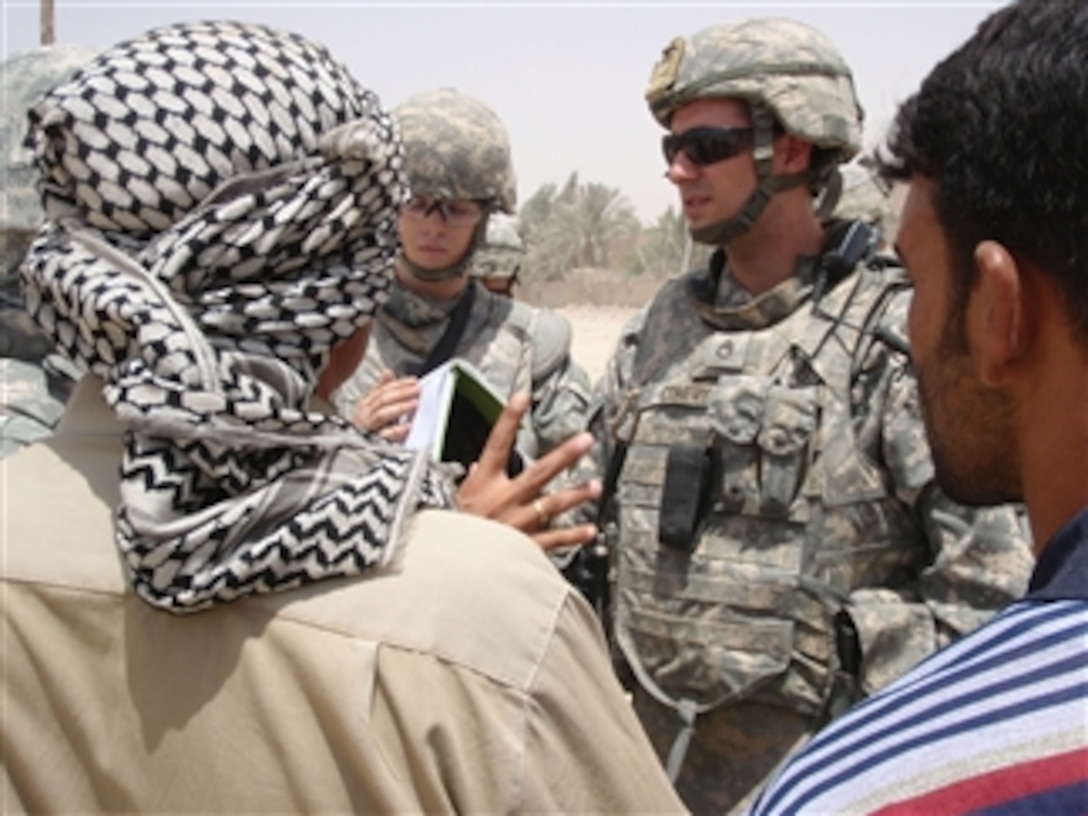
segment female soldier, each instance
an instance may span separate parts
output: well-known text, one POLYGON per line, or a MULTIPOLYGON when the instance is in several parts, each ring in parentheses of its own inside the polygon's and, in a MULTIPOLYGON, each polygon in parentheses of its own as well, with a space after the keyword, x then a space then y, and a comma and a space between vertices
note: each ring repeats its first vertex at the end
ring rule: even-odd
POLYGON ((515 180, 506 130, 497 115, 481 101, 449 88, 415 95, 393 111, 401 129, 411 196, 398 216, 401 249, 396 261, 396 277, 389 300, 377 313, 366 355, 354 373, 331 396, 338 410, 359 426, 403 442, 420 392, 417 378, 454 356, 465 358, 477 367, 501 395, 508 397, 521 390, 532 394, 531 411, 518 439, 518 449, 532 457, 545 453, 583 428, 590 388, 587 375, 570 357, 571 328, 563 316, 494 294, 468 275, 473 255, 484 240, 491 213, 513 213, 516 201, 515 180))

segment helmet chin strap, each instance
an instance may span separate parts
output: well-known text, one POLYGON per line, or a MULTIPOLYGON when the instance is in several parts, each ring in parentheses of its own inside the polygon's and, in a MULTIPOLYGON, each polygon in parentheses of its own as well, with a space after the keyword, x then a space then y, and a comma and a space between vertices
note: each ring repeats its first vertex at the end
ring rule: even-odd
POLYGON ((758 184, 737 215, 697 228, 690 229, 690 233, 695 241, 714 246, 724 246, 749 230, 756 222, 773 196, 777 193, 809 182, 812 177, 811 171, 787 176, 773 176, 773 162, 774 118, 768 107, 752 104, 753 127, 755 132, 753 152, 756 164, 758 184))
POLYGON ((437 269, 429 269, 421 266, 412 261, 402 247, 398 255, 398 260, 410 274, 418 280, 430 283, 439 282, 454 279, 465 275, 477 249, 483 244, 489 215, 485 214, 475 229, 468 248, 459 260, 450 266, 437 269))

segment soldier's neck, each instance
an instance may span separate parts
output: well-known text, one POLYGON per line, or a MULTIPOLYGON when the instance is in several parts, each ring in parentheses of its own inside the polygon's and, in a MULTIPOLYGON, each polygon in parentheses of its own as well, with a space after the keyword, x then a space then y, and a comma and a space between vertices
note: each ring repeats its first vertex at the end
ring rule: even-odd
POLYGON ((752 295, 760 295, 792 277, 797 267, 797 259, 802 256, 816 256, 821 253, 824 241, 823 228, 812 212, 811 202, 806 197, 787 200, 776 197, 749 231, 736 238, 724 248, 732 277, 752 295))

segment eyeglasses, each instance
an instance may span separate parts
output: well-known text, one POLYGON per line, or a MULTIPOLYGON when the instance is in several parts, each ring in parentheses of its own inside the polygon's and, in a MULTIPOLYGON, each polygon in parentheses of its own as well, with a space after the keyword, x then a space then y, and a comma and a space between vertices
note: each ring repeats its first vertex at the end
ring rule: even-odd
POLYGON ((477 202, 466 199, 443 199, 424 196, 414 196, 403 206, 402 213, 416 220, 424 220, 433 212, 437 212, 446 224, 452 227, 468 226, 477 223, 483 215, 483 210, 477 202))
POLYGON ((692 128, 681 133, 665 135, 662 140, 662 150, 667 163, 671 166, 679 152, 683 151, 693 164, 700 166, 710 165, 739 155, 751 145, 753 131, 752 127, 740 128, 716 127, 705 126, 692 128))

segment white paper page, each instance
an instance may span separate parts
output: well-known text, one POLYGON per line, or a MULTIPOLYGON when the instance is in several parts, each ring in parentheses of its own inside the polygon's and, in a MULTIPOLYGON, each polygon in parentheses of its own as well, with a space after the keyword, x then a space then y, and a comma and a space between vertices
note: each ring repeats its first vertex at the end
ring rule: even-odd
POLYGON ((449 362, 430 372, 420 380, 421 393, 419 403, 408 434, 404 443, 406 447, 417 450, 430 448, 445 418, 451 381, 449 362))

